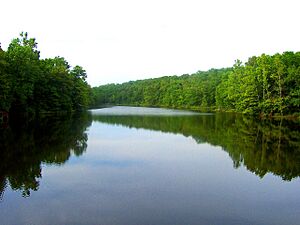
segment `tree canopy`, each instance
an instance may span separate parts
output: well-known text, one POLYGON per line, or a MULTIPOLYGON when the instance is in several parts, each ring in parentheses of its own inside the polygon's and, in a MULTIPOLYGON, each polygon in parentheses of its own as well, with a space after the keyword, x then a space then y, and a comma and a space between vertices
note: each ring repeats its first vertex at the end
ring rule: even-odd
POLYGON ((299 113, 300 101, 300 52, 285 52, 282 54, 269 55, 263 54, 258 57, 250 57, 247 62, 243 64, 240 60, 236 60, 232 68, 212 69, 208 71, 199 71, 191 75, 187 74, 180 76, 167 76, 159 78, 134 81, 118 84, 109 84, 93 88, 94 101, 94 105, 98 106, 102 104, 111 104, 166 107, 211 110, 219 110, 240 112, 250 114, 273 115, 283 115, 299 113))
POLYGON ((22 32, 19 37, 12 40, 6 52, 0 48, 0 110, 12 112, 29 112, 34 113, 54 111, 79 111, 91 106, 97 107, 104 104, 130 105, 212 110, 235 111, 249 114, 272 115, 281 115, 299 114, 300 102, 300 52, 285 52, 281 54, 256 56, 250 57, 246 63, 237 60, 231 68, 214 69, 178 76, 165 76, 160 78, 132 81, 120 84, 108 84, 91 89, 86 80, 87 76, 86 72, 82 67, 77 65, 73 67, 62 57, 41 59, 36 40, 29 37, 27 33, 22 32))
POLYGON ((0 48, 0 110, 5 110, 11 112, 25 112, 34 113, 54 111, 72 111, 86 109, 90 103, 91 89, 86 80, 86 71, 81 67, 77 65, 72 68, 63 57, 59 57, 43 59, 40 58, 40 53, 37 48, 37 41, 33 38, 29 38, 27 33, 22 32, 19 37, 12 40, 6 52, 0 48))

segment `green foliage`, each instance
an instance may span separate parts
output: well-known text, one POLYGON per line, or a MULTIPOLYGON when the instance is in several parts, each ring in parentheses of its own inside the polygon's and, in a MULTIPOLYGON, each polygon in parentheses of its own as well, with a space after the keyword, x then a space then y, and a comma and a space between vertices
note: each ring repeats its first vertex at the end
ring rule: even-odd
POLYGON ((0 93, 0 109, 8 111, 11 105, 12 97, 12 78, 9 74, 8 67, 9 69, 9 65, 6 59, 6 53, 0 48, 0 93))
POLYGON ((133 82, 129 82, 121 84, 109 84, 93 88, 94 100, 95 107, 103 104, 119 104, 130 105, 153 106, 157 106, 179 108, 187 108, 200 107, 207 108, 214 107, 216 103, 215 96, 217 86, 221 81, 221 77, 232 69, 213 69, 206 72, 200 71, 192 75, 172 76, 166 76, 161 78, 142 80, 133 82))
POLYGON ((8 70, 10 75, 11 75, 12 85, 11 93, 13 98, 11 103, 11 107, 15 111, 27 111, 27 106, 32 104, 33 100, 34 84, 37 79, 40 72, 39 67, 39 53, 36 48, 37 44, 33 38, 28 38, 27 33, 21 33, 19 38, 13 39, 10 44, 6 53, 6 59, 9 64, 8 70))
POLYGON ((86 80, 87 76, 85 70, 79 66, 72 68, 64 58, 60 57, 56 57, 52 59, 40 59, 40 54, 37 48, 37 44, 35 38, 29 38, 27 33, 21 33, 19 38, 13 39, 9 46, 7 51, 0 50, 0 94, 1 100, 0 105, 0 109, 12 112, 25 112, 34 113, 56 111, 69 111, 86 109, 90 105, 91 89, 86 80))
POLYGON ((276 54, 272 56, 264 54, 258 57, 251 57, 244 65, 241 61, 237 60, 232 68, 222 69, 214 69, 204 72, 200 71, 190 75, 186 74, 181 76, 169 76, 153 79, 142 80, 120 84, 109 84, 93 88, 94 106, 99 106, 103 104, 111 104, 181 108, 186 108, 208 110, 218 110, 233 111, 256 115, 261 114, 262 116, 271 115, 285 115, 299 112, 300 104, 300 53, 286 52, 282 54, 276 54))
POLYGON ((244 65, 235 66, 233 71, 226 80, 222 81, 221 87, 228 94, 226 95, 219 92, 217 97, 221 99, 221 102, 229 102, 232 106, 233 109, 239 112, 269 115, 280 114, 278 115, 289 114, 299 112, 299 101, 300 97, 299 92, 299 82, 300 62, 299 53, 287 52, 271 56, 263 54, 259 57, 255 57, 249 58, 248 62, 244 65))

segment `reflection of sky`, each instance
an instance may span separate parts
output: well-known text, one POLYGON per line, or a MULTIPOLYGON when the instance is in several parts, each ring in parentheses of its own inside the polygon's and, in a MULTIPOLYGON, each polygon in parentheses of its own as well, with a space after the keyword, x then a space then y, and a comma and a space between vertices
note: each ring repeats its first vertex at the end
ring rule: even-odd
POLYGON ((279 178, 268 174, 262 179, 249 172, 245 168, 233 169, 232 161, 225 152, 218 147, 213 147, 208 144, 198 144, 191 138, 187 138, 183 136, 139 129, 131 129, 120 126, 103 124, 95 121, 89 129, 88 150, 80 157, 72 157, 63 167, 44 165, 39 191, 33 192, 31 197, 27 199, 22 198, 19 194, 7 190, 4 201, 0 206, 0 217, 3 224, 73 224, 123 224, 128 225, 157 224, 169 225, 196 224, 295 224, 299 221, 300 198, 299 179, 291 182, 284 182, 279 178))
POLYGON ((203 115, 214 115, 211 113, 202 113, 184 110, 168 109, 161 108, 141 107, 136 107, 118 106, 114 106, 110 108, 108 108, 94 109, 90 111, 93 115, 107 115, 116 116, 120 115, 121 116, 131 115, 150 116, 182 116, 203 115))

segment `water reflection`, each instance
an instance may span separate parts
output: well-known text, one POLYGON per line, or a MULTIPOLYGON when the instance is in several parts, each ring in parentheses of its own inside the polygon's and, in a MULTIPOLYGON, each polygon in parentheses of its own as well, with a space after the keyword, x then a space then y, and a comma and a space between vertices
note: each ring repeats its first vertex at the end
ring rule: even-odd
POLYGON ((60 165, 65 163, 69 158, 71 154, 78 156, 82 155, 87 147, 87 141, 88 137, 85 131, 91 124, 91 116, 85 112, 84 114, 57 116, 46 116, 42 118, 31 120, 20 118, 11 119, 9 126, 4 129, 0 129, 0 157, 1 161, 0 166, 0 194, 2 199, 5 189, 9 184, 12 189, 21 191, 24 197, 30 196, 30 191, 36 191, 39 187, 39 181, 42 176, 42 164, 51 164, 60 165))
MULTIPOLYGON (((40 180, 42 176, 42 164, 63 165, 72 155, 79 156, 87 149, 87 128, 91 126, 92 120, 107 124, 119 125, 130 128, 140 128, 168 133, 178 134, 193 138, 198 143, 208 143, 215 146, 221 146, 223 150, 227 152, 233 161, 233 166, 237 168, 244 166, 259 177, 264 177, 268 172, 280 176, 283 180, 288 181, 300 176, 300 128, 299 123, 284 121, 259 121, 255 119, 233 114, 195 115, 184 115, 180 113, 169 115, 164 112, 161 116, 139 113, 139 115, 129 114, 125 116, 114 112, 112 116, 108 113, 91 115, 87 113, 77 115, 49 116, 25 122, 14 119, 8 127, 0 129, 0 197, 1 199, 8 184, 14 190, 20 190, 24 197, 30 196, 30 192, 38 189, 40 180)), ((120 165, 125 164, 121 160, 120 165)))
POLYGON ((120 125, 131 128, 140 128, 183 135, 187 137, 191 136, 198 143, 208 143, 215 146, 221 146, 229 155, 232 158, 234 167, 237 168, 243 165, 250 171, 261 177, 268 173, 271 173, 279 176, 284 180, 288 181, 300 176, 300 127, 298 123, 294 123, 290 121, 258 121, 252 118, 233 114, 220 114, 215 115, 183 116, 137 116, 93 115, 93 120, 109 124, 120 125))

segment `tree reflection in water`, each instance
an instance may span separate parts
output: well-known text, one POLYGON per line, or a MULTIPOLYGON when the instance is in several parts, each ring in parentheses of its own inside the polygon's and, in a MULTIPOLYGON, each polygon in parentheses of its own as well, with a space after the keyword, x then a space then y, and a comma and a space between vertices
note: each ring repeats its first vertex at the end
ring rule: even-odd
POLYGON ((131 128, 140 128, 185 135, 193 137, 198 143, 207 143, 217 146, 221 146, 229 155, 232 158, 234 167, 237 168, 243 165, 250 171, 262 178, 267 172, 279 176, 284 180, 288 181, 300 176, 300 124, 295 122, 278 120, 272 121, 266 120, 262 121, 240 115, 225 113, 219 113, 214 115, 192 116, 165 116, 161 117, 155 116, 124 116, 94 115, 93 119, 104 123, 121 125, 131 128))
POLYGON ((8 185, 14 190, 21 190, 24 197, 30 196, 30 192, 38 190, 42 172, 42 164, 49 164, 62 165, 73 155, 80 156, 87 148, 87 141, 88 137, 86 131, 93 120, 108 124, 119 125, 130 128, 140 128, 183 135, 187 137, 191 137, 198 143, 208 143, 215 146, 221 146, 229 155, 233 161, 233 166, 237 168, 243 166, 261 178, 268 173, 280 176, 283 180, 288 181, 300 176, 300 124, 289 121, 270 121, 266 120, 261 121, 239 115, 221 113, 212 115, 172 116, 149 116, 142 115, 138 116, 130 115, 125 116, 103 115, 92 115, 86 113, 78 115, 52 116, 26 121, 11 120, 8 128, 0 129, 0 155, 1 159, 0 170, 0 199, 2 199, 5 189, 8 185))
POLYGON ((0 169, 0 196, 3 198, 4 191, 8 184, 10 185, 13 190, 18 190, 22 191, 22 195, 26 197, 30 196, 30 192, 38 190, 39 186, 39 181, 41 177, 41 167, 42 163, 60 165, 65 163, 72 154, 79 156, 83 154, 87 147, 87 141, 88 137, 85 131, 91 124, 91 116, 87 113, 81 114, 57 116, 45 116, 41 118, 30 120, 27 118, 14 118, 10 120, 10 127, 0 130, 0 156, 1 160, 0 169))

